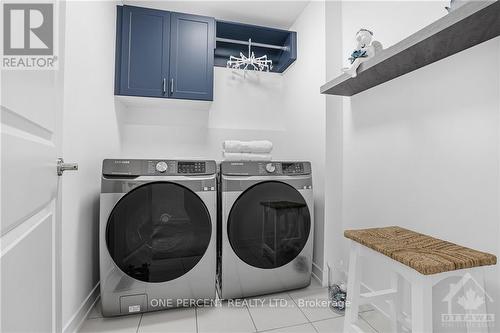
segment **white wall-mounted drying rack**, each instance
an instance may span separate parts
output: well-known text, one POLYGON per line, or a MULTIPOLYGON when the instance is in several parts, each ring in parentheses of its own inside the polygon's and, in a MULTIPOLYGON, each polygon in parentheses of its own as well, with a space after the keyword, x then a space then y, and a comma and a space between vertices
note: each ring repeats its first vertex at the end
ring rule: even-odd
MULTIPOLYGON (((297 59, 297 33, 293 31, 284 30, 273 28, 246 24, 242 23, 216 20, 216 47, 214 51, 214 65, 218 67, 228 67, 228 60, 234 61, 242 60, 245 65, 249 63, 253 65, 258 63, 258 58, 261 58, 261 65, 269 64, 269 72, 282 73, 297 59), (256 54, 253 61, 249 61, 248 58, 252 58, 252 52, 247 53, 245 49, 249 46, 253 47, 256 54), (244 60, 241 54, 242 52, 247 59, 244 60), (268 61, 264 63, 265 59, 265 55, 268 61), (233 59, 229 58, 233 55, 233 59)), ((229 67, 237 63, 230 62, 229 67)), ((265 66, 263 70, 268 70, 265 66)))
POLYGON ((241 51, 239 57, 231 55, 230 56, 226 66, 227 68, 238 69, 242 69, 244 70, 251 69, 259 71, 265 71, 269 72, 273 68, 273 64, 272 60, 268 59, 267 55, 263 55, 257 58, 254 53, 251 49, 253 44, 251 38, 248 41, 248 55, 246 56, 241 51))

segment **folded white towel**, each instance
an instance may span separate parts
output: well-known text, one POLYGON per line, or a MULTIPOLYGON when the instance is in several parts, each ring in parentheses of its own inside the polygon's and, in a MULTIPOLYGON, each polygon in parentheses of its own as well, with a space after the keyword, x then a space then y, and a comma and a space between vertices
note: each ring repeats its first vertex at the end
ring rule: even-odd
POLYGON ((273 146, 272 142, 267 140, 245 141, 231 140, 227 140, 223 142, 223 148, 225 152, 234 153, 271 153, 273 146))
POLYGON ((270 161, 273 159, 272 158, 271 154, 266 154, 244 153, 237 153, 223 152, 223 156, 225 160, 230 161, 270 161))

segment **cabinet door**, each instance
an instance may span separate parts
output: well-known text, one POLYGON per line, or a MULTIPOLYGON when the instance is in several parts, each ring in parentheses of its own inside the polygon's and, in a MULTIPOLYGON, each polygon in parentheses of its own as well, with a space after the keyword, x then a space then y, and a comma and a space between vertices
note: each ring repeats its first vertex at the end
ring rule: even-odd
POLYGON ((121 45, 120 82, 119 94, 124 95, 159 97, 166 97, 167 93, 169 66, 170 22, 170 12, 156 10, 129 6, 124 6, 122 14, 121 45))
POLYGON ((169 91, 170 97, 174 98, 198 100, 213 100, 213 74, 215 39, 215 22, 214 18, 178 13, 172 13, 171 18, 171 38, 170 61, 170 74, 169 91))

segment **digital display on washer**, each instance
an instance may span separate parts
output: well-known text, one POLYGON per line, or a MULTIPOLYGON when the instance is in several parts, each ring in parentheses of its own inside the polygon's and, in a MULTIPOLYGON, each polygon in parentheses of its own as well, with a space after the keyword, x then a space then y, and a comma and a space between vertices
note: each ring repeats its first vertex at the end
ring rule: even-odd
POLYGON ((206 171, 205 162, 200 162, 191 161, 187 162, 178 162, 178 173, 184 173, 182 174, 193 173, 205 173, 206 171))
POLYGON ((282 163, 282 169, 284 174, 297 174, 304 173, 304 168, 303 163, 282 163))

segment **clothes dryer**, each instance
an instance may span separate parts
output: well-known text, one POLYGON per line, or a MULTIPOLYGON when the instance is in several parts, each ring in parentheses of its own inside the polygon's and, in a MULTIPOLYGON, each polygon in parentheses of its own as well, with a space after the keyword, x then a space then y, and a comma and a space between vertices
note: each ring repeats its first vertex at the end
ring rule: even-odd
POLYGON ((222 298, 237 298, 270 293, 304 287, 310 284, 312 265, 313 243, 313 195, 311 165, 308 161, 287 162, 227 161, 220 164, 220 191, 219 252, 218 289, 222 298))

